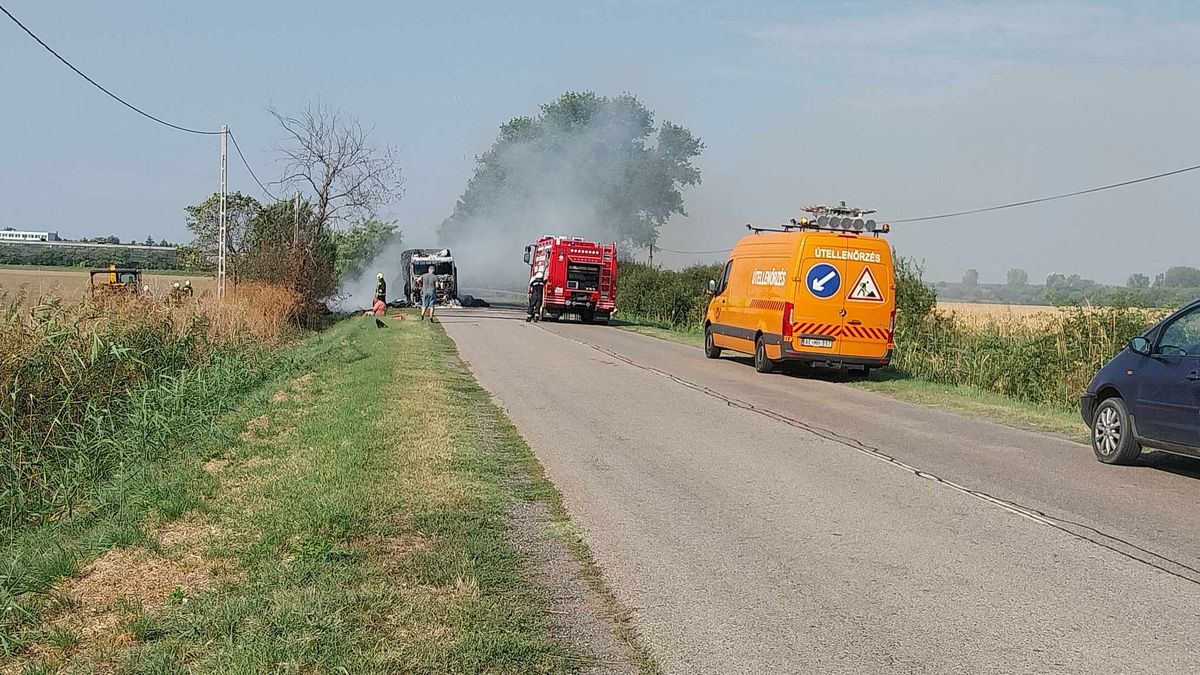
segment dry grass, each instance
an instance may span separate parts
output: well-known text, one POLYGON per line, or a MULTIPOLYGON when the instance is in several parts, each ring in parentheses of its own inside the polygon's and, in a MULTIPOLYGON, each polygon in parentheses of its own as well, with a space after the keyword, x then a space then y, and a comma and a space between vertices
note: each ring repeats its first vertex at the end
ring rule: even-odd
POLYGON ((210 331, 216 336, 225 337, 240 335, 251 335, 268 344, 278 344, 286 338, 301 308, 301 300, 295 292, 282 287, 261 283, 245 283, 232 287, 225 299, 201 297, 192 303, 185 303, 180 309, 198 314, 206 319, 210 331))
POLYGON ((117 672, 118 653, 136 643, 139 617, 173 600, 183 602, 223 581, 221 565, 196 552, 220 533, 216 526, 190 521, 176 521, 161 527, 158 536, 162 554, 140 547, 110 549, 81 570, 79 577, 66 580, 57 585, 51 594, 59 599, 60 612, 46 621, 44 638, 33 643, 25 654, 0 666, 0 673, 20 673, 39 668, 51 671, 117 672))

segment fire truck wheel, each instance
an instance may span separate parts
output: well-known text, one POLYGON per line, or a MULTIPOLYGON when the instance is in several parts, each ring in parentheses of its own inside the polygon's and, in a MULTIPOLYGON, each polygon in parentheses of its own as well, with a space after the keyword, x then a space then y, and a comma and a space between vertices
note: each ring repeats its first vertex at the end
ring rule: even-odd
POLYGON ((710 326, 706 326, 704 333, 704 353, 707 358, 712 359, 719 358, 722 352, 721 348, 715 346, 714 340, 710 326))
POLYGON ((763 338, 760 334, 756 341, 754 357, 754 363, 756 371, 760 373, 771 373, 774 369, 775 364, 767 356, 765 350, 765 343, 763 338))

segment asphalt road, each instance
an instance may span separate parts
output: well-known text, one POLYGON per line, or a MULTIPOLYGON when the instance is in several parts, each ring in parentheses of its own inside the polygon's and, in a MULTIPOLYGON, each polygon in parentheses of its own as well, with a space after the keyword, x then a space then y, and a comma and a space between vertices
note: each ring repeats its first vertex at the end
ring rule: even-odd
POLYGON ((1200 628, 1200 462, 1153 455, 1143 467, 1100 466, 1085 446, 873 394, 832 382, 757 373, 742 359, 705 360, 697 349, 606 327, 561 323, 526 324, 511 310, 461 310, 440 317, 480 382, 499 401, 544 464, 612 587, 667 673, 755 673, 1200 672, 1195 640, 1200 628))

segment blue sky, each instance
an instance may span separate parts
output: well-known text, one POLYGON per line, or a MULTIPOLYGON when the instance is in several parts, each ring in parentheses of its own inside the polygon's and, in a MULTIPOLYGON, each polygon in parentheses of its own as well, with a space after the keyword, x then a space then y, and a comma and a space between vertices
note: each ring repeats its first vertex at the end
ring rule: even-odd
MULTIPOLYGON (((318 97, 375 126, 374 139, 400 147, 407 195, 386 210, 415 245, 429 238, 470 175, 474 156, 488 147, 499 124, 571 89, 635 93, 662 118, 686 125, 705 141, 704 183, 686 194, 691 217, 672 220, 659 242, 670 249, 705 250, 730 246, 746 222, 781 223, 805 203, 841 199, 878 208, 885 218, 917 216, 1061 192, 1200 163, 1200 8, 1192 2, 686 2, 673 0, 564 2, 212 2, 196 3, 5 0, 5 6, 85 72, 153 114, 190 127, 232 126, 260 178, 278 177, 271 146, 281 136, 263 109, 270 103, 285 111, 318 97)), ((0 169, 0 226, 58 229, 62 234, 187 239, 182 208, 217 189, 218 141, 161 128, 110 101, 70 72, 5 20, 0 20, 0 123, 7 132, 0 169)), ((952 220, 896 226, 892 238, 902 253, 924 259, 928 277, 957 279, 968 266, 978 268, 984 280, 1002 281, 1008 267, 1022 266, 1036 279, 1056 270, 1120 283, 1132 272, 1154 273, 1172 264, 1200 264, 1199 173, 1050 205, 952 220)), ((235 160, 230 167, 231 188, 259 192, 235 160)), ((662 254, 669 265, 707 258, 662 254)))

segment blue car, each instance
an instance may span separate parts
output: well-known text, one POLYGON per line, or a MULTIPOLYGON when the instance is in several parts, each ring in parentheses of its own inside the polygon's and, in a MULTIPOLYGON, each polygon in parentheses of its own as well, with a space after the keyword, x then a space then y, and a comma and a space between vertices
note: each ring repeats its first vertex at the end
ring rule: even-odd
POLYGON ((1200 300, 1172 314, 1140 336, 1132 338, 1127 347, 1096 373, 1081 398, 1081 413, 1091 430, 1092 447, 1098 460, 1110 464, 1130 464, 1136 461, 1143 446, 1183 455, 1200 458, 1200 300))

